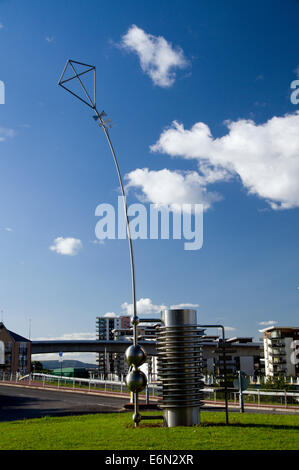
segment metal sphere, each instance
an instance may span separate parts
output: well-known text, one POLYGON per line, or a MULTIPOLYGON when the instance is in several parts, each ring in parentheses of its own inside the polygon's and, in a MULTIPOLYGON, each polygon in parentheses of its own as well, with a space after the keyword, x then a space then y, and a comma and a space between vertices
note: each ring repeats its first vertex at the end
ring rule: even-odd
POLYGON ((146 387, 147 381, 146 375, 141 371, 139 370, 134 370, 130 372, 129 372, 127 376, 126 377, 126 384, 128 388, 131 392, 138 393, 140 392, 146 387))
POLYGON ((132 417, 133 421, 138 424, 141 420, 141 415, 138 413, 134 413, 132 417))
POLYGON ((137 367, 141 365, 145 362, 146 362, 147 356, 147 355, 144 349, 139 345, 132 345, 126 350, 125 355, 125 357, 126 361, 129 366, 133 365, 137 367))

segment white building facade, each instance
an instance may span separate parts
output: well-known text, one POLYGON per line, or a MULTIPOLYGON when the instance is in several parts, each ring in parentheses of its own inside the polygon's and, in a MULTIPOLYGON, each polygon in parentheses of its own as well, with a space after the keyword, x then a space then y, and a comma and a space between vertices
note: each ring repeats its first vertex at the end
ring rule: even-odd
POLYGON ((283 376, 288 377, 292 376, 297 377, 299 376, 299 327, 275 327, 274 326, 261 330, 264 334, 264 347, 265 369, 265 375, 268 377, 272 377, 283 376))

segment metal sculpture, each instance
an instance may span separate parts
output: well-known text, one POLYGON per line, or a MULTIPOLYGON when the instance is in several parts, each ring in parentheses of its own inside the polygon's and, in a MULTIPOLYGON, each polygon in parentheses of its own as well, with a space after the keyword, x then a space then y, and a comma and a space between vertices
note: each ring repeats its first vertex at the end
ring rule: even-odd
MULTIPOLYGON (((164 420, 169 427, 181 425, 189 426, 199 423, 203 383, 201 370, 202 366, 200 337, 201 333, 197 328, 221 327, 223 332, 223 349, 225 384, 226 421, 228 425, 228 411, 224 327, 220 325, 196 325, 196 310, 164 310, 162 314, 161 320, 149 319, 144 321, 160 321, 158 340, 159 358, 158 356, 159 371, 162 387, 162 406, 164 410, 164 420)), ((137 314, 134 257, 125 193, 121 175, 118 163, 108 130, 111 126, 110 119, 103 119, 107 116, 104 111, 98 112, 96 104, 96 70, 95 66, 72 60, 68 60, 60 77, 59 85, 92 109, 95 113, 93 117, 105 134, 112 154, 118 177, 122 195, 128 237, 132 287, 133 313, 132 321, 133 331, 133 344, 125 351, 125 358, 129 366, 129 372, 126 378, 127 387, 133 393, 134 403, 134 410, 133 419, 136 427, 142 419, 159 419, 163 416, 143 416, 139 415, 138 394, 146 387, 147 379, 145 375, 139 368, 147 359, 146 351, 138 344, 137 326, 139 322, 137 314), (87 73, 93 73, 93 99, 89 94, 81 79, 87 73), (73 80, 77 80, 84 93, 83 98, 66 86, 73 80), (74 75, 66 78, 66 71, 70 68, 74 75), (76 70, 76 66, 85 67, 79 74, 76 70)))
POLYGON ((158 328, 158 373, 162 394, 161 407, 164 411, 164 420, 167 427, 182 426, 190 426, 200 424, 200 409, 202 405, 202 390, 204 386, 202 371, 202 337, 206 328, 222 328, 222 341, 221 346, 223 353, 224 379, 226 424, 229 425, 228 410, 228 394, 227 383, 225 330, 223 325, 201 325, 197 323, 195 310, 185 309, 162 310, 161 322, 158 328))
POLYGON ((204 386, 202 372, 202 357, 200 336, 204 333, 197 329, 196 315, 196 311, 187 309, 177 309, 175 310, 165 310, 162 312, 161 325, 159 326, 158 343, 158 374, 160 379, 162 390, 162 402, 161 406, 164 410, 164 414, 165 424, 169 427, 198 425, 200 422, 200 407, 202 403, 202 390, 204 386))
POLYGON ((138 345, 137 328, 139 321, 137 314, 136 287, 135 284, 135 268, 132 241, 129 222, 126 199, 123 183, 120 170, 116 156, 109 134, 108 130, 111 126, 110 119, 103 119, 108 115, 103 111, 98 113, 96 102, 96 66, 90 65, 69 59, 66 64, 60 77, 58 84, 68 92, 92 109, 95 114, 92 118, 97 122, 99 127, 103 130, 108 142, 113 158, 117 173, 123 200, 129 247, 131 275, 132 289, 133 313, 132 323, 133 329, 133 345, 128 348, 126 355, 127 361, 130 366, 130 370, 126 380, 127 386, 133 393, 134 399, 134 411, 133 418, 136 427, 142 418, 139 413, 138 400, 138 394, 145 388, 147 380, 145 375, 138 368, 146 359, 146 352, 138 345), (93 97, 91 97, 81 79, 87 73, 93 73, 93 97), (66 86, 73 80, 77 80, 83 92, 84 99, 66 86), (73 74, 71 77, 65 78, 66 72, 70 68, 73 74), (78 66, 87 68, 78 73, 76 68, 78 66))

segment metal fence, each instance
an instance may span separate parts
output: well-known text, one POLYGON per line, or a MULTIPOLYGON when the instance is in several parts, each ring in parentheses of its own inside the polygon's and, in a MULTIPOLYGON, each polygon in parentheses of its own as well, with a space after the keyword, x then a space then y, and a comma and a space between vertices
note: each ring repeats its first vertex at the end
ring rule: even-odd
MULTIPOLYGON (((250 385, 253 385, 257 387, 262 387, 265 382, 266 384, 267 378, 267 376, 256 376, 258 377, 251 376, 247 376, 247 377, 249 381, 250 385)), ((223 381, 223 376, 222 378, 216 377, 212 375, 204 375, 204 383, 211 386, 215 385, 220 384, 221 381, 223 381)), ((299 388, 299 377, 284 377, 284 378, 286 385, 291 385, 298 386, 299 388)))
MULTIPOLYGON (((37 383, 42 386, 54 386, 58 388, 65 388, 80 389, 88 391, 101 391, 108 392, 129 393, 124 380, 124 376, 121 377, 121 380, 110 380, 90 378, 91 379, 84 378, 61 376, 39 373, 34 373, 21 377, 10 378, 8 379, 19 383, 21 382, 31 384, 37 383)), ((159 394, 159 388, 157 383, 148 382, 147 389, 142 393, 149 397, 157 397, 159 394)))
MULTIPOLYGON (((255 389, 243 391, 244 403, 249 405, 259 407, 271 405, 287 408, 291 406, 299 408, 299 393, 282 390, 271 390, 255 389)), ((205 401, 217 402, 224 400, 224 389, 216 387, 218 388, 206 388, 203 390, 205 395, 205 401)), ((228 389, 228 398, 230 405, 239 405, 239 391, 235 389, 228 389)))
MULTIPOLYGON (((0 371, 0 381, 8 381, 16 383, 25 383, 28 385, 37 385, 43 387, 51 386, 57 388, 79 389, 91 392, 94 391, 108 392, 129 393, 124 380, 124 376, 119 380, 109 380, 102 378, 85 378, 61 376, 39 373, 33 373, 24 376, 9 374, 0 371)), ((290 391, 280 390, 249 389, 243 392, 245 405, 260 407, 270 405, 282 407, 286 408, 291 407, 299 407, 299 393, 290 391)), ((204 402, 218 404, 224 401, 224 389, 220 387, 205 387, 202 391, 204 395, 204 402)), ((160 395, 159 391, 160 387, 157 381, 149 381, 147 388, 142 394, 147 398, 158 398, 160 395)), ((239 392, 235 389, 228 389, 228 395, 229 405, 239 406, 239 392)))

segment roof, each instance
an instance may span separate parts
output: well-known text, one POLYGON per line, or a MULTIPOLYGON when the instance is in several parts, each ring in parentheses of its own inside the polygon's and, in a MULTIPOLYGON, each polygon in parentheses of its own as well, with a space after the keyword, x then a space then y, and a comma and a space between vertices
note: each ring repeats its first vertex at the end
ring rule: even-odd
POLYGON ((31 342, 30 340, 7 329, 2 321, 1 323, 0 321, 0 329, 3 328, 8 332, 14 341, 19 342, 31 342))
POLYGON ((264 332, 276 330, 293 330, 298 331, 299 329, 299 327, 297 326, 271 326, 266 328, 258 331, 263 332, 264 332))
POLYGON ((226 339, 226 342, 235 343, 251 343, 253 338, 251 337, 232 337, 234 338, 230 338, 226 339))
POLYGON ((18 333, 15 333, 9 330, 7 330, 8 332, 11 336, 16 342, 30 342, 30 340, 17 334, 18 333))

